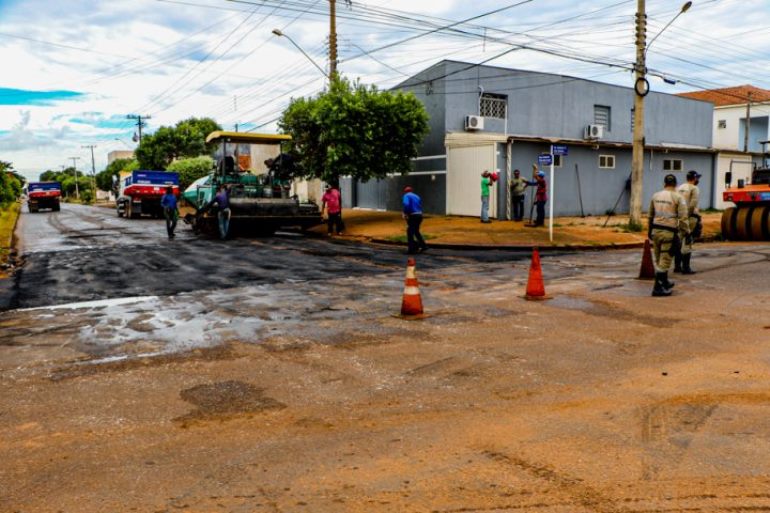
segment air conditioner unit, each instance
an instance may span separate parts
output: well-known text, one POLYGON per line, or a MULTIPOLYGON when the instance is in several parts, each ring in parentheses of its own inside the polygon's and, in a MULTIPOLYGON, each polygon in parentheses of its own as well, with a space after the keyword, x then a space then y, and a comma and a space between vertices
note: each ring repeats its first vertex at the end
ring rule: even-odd
POLYGON ((590 124, 585 127, 584 132, 584 139, 602 139, 604 136, 604 131, 605 127, 602 125, 590 124))
POLYGON ((466 131, 471 131, 480 130, 484 129, 484 117, 479 116, 475 115, 469 115, 465 117, 465 123, 464 127, 466 131))

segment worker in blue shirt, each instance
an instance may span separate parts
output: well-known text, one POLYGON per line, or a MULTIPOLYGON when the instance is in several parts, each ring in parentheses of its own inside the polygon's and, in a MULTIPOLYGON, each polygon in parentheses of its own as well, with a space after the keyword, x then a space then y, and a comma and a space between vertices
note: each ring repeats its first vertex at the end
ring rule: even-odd
POLYGON ((407 223, 407 230, 408 252, 410 254, 426 251, 428 247, 423 238, 420 232, 420 226, 423 220, 422 203, 420 196, 414 193, 412 187, 406 186, 403 190, 404 194, 402 199, 403 207, 403 217, 407 223))
POLYGON ((177 224, 179 214, 177 204, 177 199, 173 192, 173 187, 169 186, 165 189, 165 193, 161 199, 161 206, 163 209, 168 237, 170 239, 175 237, 174 231, 177 224))

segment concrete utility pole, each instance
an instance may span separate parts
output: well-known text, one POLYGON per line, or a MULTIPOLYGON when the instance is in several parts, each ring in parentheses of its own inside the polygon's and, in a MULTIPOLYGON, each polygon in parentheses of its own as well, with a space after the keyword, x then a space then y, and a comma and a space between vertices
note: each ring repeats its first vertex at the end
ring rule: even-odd
POLYGON ((151 116, 147 115, 144 116, 135 114, 126 115, 127 119, 137 120, 138 134, 139 140, 139 144, 141 144, 142 136, 142 128, 147 125, 144 122, 144 120, 151 119, 151 116))
POLYGON ((747 93, 746 118, 744 140, 744 152, 747 153, 749 146, 749 135, 751 122, 750 118, 751 112, 751 92, 747 93))
POLYGON ((336 0, 329 0, 330 6, 330 23, 329 46, 329 77, 336 77, 337 73, 337 44, 336 21, 336 0))
POLYGON ((681 6, 680 12, 659 31, 648 45, 646 41, 646 30, 647 20, 645 0, 637 0, 636 27, 636 62, 634 67, 635 75, 634 90, 635 88, 633 141, 629 227, 641 228, 643 184, 644 152, 645 139, 644 134, 644 97, 649 93, 649 83, 646 77, 647 70, 646 65, 646 53, 654 42, 679 16, 687 11, 692 5, 692 1, 688 1, 681 6))
POLYGON ((649 85, 646 78, 646 15, 645 0, 637 0, 636 29, 636 53, 635 78, 634 120, 630 201, 630 210, 629 227, 641 227, 643 183, 644 135, 644 98, 648 91, 649 85))
POLYGON ((85 145, 80 148, 86 149, 90 149, 91 153, 92 169, 92 180, 93 200, 95 203, 96 199, 96 191, 95 168, 94 149, 97 145, 85 145))
POLYGON ((78 176, 76 164, 76 161, 80 159, 80 157, 70 157, 70 158, 73 162, 73 166, 75 177, 76 198, 79 200, 80 199, 79 194, 78 180, 78 176))

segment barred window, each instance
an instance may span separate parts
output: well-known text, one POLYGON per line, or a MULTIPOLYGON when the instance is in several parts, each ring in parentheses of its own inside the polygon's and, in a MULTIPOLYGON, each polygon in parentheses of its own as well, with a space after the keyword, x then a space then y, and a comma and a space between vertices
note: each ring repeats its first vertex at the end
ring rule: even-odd
POLYGON ((482 93, 480 98, 479 111, 479 116, 501 119, 507 119, 507 96, 498 94, 488 93, 482 93))
POLYGON ((611 131, 611 108, 608 106, 594 105, 594 124, 604 126, 607 131, 611 131))
POLYGON ((727 123, 726 120, 722 119, 723 120, 718 120, 718 128, 720 129, 724 129, 727 127, 727 123))

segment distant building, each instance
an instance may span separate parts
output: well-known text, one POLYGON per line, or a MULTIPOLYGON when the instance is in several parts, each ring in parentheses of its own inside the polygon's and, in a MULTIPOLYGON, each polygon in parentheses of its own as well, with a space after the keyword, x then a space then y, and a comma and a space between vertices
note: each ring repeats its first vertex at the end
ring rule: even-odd
POLYGON ((115 150, 108 153, 108 157, 107 161, 108 165, 116 160, 121 159, 134 159, 134 151, 130 150, 115 150))
POLYGON ((717 208, 724 208, 732 204, 722 201, 726 172, 732 171, 734 186, 740 178, 750 183, 751 173, 755 164, 761 164, 762 141, 770 140, 770 91, 749 85, 682 93, 678 96, 709 102, 713 104, 713 146, 718 151, 716 177, 716 200, 713 205, 717 208), (747 138, 747 122, 749 118, 747 138))
MULTIPOLYGON (((508 218, 508 180, 513 169, 520 169, 523 177, 530 178, 539 155, 549 152, 551 144, 566 146, 569 154, 555 159, 555 184, 551 184, 556 215, 603 215, 618 203, 616 213, 628 212, 629 197, 624 188, 631 174, 634 89, 573 77, 444 60, 399 84, 393 89, 413 92, 424 105, 430 117, 430 129, 410 175, 363 183, 343 180, 341 184, 345 206, 398 210, 403 186, 408 183, 423 197, 423 207, 427 213, 478 216, 480 211, 480 181, 483 170, 499 170, 501 175, 490 205, 490 216, 500 219, 508 218)), ((712 107, 710 103, 652 91, 646 98, 643 204, 646 208, 652 193, 662 187, 664 174, 674 173, 681 182, 690 168, 701 172, 701 208, 711 207, 714 198, 713 175, 715 153, 712 148, 712 107)))

